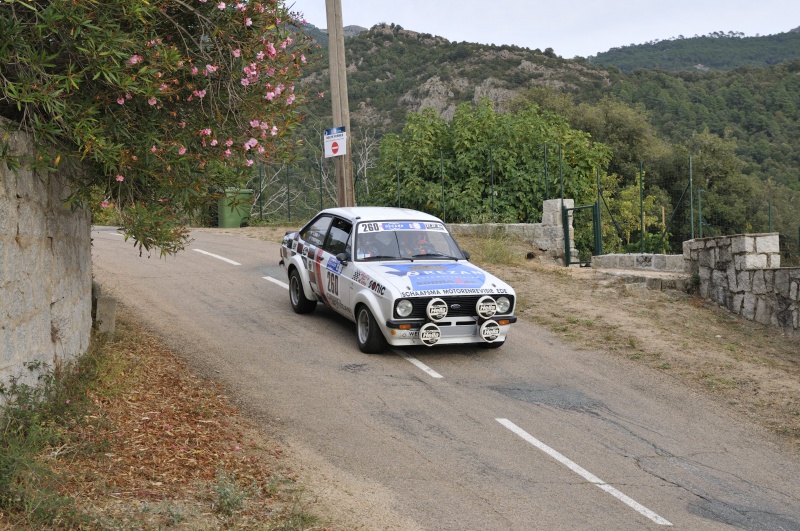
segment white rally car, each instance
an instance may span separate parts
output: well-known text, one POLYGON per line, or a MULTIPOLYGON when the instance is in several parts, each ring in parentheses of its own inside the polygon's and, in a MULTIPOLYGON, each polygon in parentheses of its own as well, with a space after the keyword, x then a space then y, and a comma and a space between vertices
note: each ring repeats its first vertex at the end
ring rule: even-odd
POLYGON ((515 322, 515 292, 508 284, 468 262, 469 255, 460 249, 442 221, 435 217, 415 210, 378 207, 348 207, 323 210, 299 231, 286 233, 282 242, 280 263, 288 275, 291 307, 299 314, 312 312, 319 301, 356 323, 359 347, 365 353, 380 353, 389 345, 397 346, 475 343, 491 348, 499 347, 504 343, 511 324, 515 322))

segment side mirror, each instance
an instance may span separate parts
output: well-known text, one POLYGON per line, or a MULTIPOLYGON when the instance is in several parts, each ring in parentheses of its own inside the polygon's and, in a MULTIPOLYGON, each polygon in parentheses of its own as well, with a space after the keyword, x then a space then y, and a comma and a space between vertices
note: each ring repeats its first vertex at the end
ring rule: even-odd
POLYGON ((462 253, 466 260, 469 260, 470 258, 470 253, 468 251, 462 250, 462 253))
POLYGON ((342 263, 344 265, 348 265, 346 264, 350 261, 350 257, 349 253, 346 252, 342 252, 336 255, 336 259, 342 263))

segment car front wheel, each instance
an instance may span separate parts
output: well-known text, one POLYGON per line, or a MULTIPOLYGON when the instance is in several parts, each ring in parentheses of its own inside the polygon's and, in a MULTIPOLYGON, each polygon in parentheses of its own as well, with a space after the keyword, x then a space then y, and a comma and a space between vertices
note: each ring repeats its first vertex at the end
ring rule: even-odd
POLYGON ((382 352, 386 349, 387 343, 375 319, 370 311, 365 305, 361 305, 358 309, 356 322, 357 326, 357 334, 359 347, 362 352, 372 354, 377 354, 382 352))
POLYGON ((289 284, 289 290, 291 306, 294 312, 300 314, 304 314, 312 312, 316 306, 316 301, 310 300, 306 297, 303 287, 302 280, 299 273, 296 269, 293 269, 290 275, 289 284))

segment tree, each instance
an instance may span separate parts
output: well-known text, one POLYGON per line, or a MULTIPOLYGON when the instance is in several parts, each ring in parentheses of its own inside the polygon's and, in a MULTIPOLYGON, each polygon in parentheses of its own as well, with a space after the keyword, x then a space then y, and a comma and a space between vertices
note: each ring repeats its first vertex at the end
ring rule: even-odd
POLYGON ((9 152, 5 137, 0 144, 0 160, 13 168, 26 164, 42 172, 68 165, 73 167, 71 206, 97 208, 117 207, 122 228, 140 250, 158 248, 163 255, 181 250, 189 237, 184 225, 191 214, 205 207, 227 187, 243 185, 255 162, 281 160, 290 149, 291 130, 300 118, 295 105, 304 96, 294 89, 310 48, 310 40, 297 32, 297 22, 281 0, 232 4, 207 2, 119 0, 75 2, 67 0, 31 0, 0 3, 0 115, 16 121, 36 138, 37 152, 31 161, 9 152), (91 202, 100 193, 100 205, 91 202))

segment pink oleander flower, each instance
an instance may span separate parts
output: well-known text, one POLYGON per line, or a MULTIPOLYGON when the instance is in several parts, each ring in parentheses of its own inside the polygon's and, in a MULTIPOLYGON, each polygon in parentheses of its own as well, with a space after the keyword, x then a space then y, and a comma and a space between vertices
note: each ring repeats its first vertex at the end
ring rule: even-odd
POLYGON ((267 44, 267 51, 270 57, 274 59, 277 54, 277 52, 273 44, 271 42, 267 44))
POLYGON ((103 208, 107 208, 109 205, 109 201, 105 200, 101 202, 101 207, 103 208))
POLYGON ((218 143, 217 139, 212 139, 211 143, 210 144, 212 147, 218 145, 218 143))
POLYGON ((151 152, 154 153, 157 151, 157 148, 154 144, 151 148, 151 152))
POLYGON ((232 154, 230 149, 226 149, 226 151, 224 153, 226 157, 226 158, 231 156, 231 154, 232 154))
POLYGON ((186 122, 180 122, 179 124, 181 128, 185 128, 186 126, 186 122))
POLYGON ((226 8, 226 4, 224 2, 220 2, 217 6, 218 9, 220 10, 224 10, 226 8))
POLYGON ((194 90, 193 93, 193 95, 201 99, 206 95, 206 90, 194 90))
POLYGON ((247 78, 242 78, 240 82, 242 86, 249 86, 250 84, 250 80, 247 78))
POLYGON ((251 159, 248 159, 246 162, 246 164, 248 167, 253 165, 254 163, 255 162, 251 159))
POLYGON ((275 93, 271 91, 270 91, 266 93, 265 98, 266 100, 271 101, 274 99, 275 95, 275 93))
POLYGON ((167 90, 168 89, 168 85, 167 84, 163 84, 158 88, 160 89, 158 90, 162 92, 167 90))
POLYGON ((319 98, 324 98, 324 92, 319 92, 318 95, 319 98))
POLYGON ((273 136, 277 136, 278 132, 278 130, 277 126, 273 126, 271 131, 271 135, 273 136))
POLYGON ((263 61, 265 56, 264 52, 263 51, 259 51, 256 55, 257 60, 259 61, 263 61))
POLYGON ((225 144, 228 148, 229 147, 233 145, 233 140, 230 138, 226 140, 225 144))
POLYGON ((265 148, 263 146, 259 145, 257 148, 257 152, 260 154, 263 154, 265 152, 265 148))
POLYGON ((124 181, 124 176, 120 174, 116 176, 116 181, 120 182, 124 181))
POLYGON ((295 100, 295 95, 291 93, 287 99, 287 105, 291 105, 295 100))
POLYGON ((122 105, 126 102, 125 101, 124 97, 120 97, 117 99, 117 103, 120 105, 122 105))
POLYGON ((301 54, 300 58, 301 62, 301 63, 305 64, 306 62, 306 58, 304 54, 301 54))
POLYGON ((252 25, 252 19, 248 17, 248 18, 245 19, 245 26, 248 27, 252 25))
POLYGON ((259 120, 255 119, 254 119, 250 121, 250 126, 254 128, 261 126, 259 120))
POLYGON ((144 57, 137 55, 132 55, 127 62, 130 65, 134 65, 142 61, 144 57))
POLYGON ((132 95, 130 93, 126 93, 125 95, 125 99, 127 100, 131 100, 132 99, 132 95))
POLYGON ((233 56, 237 58, 239 58, 241 55, 241 50, 239 49, 234 49, 232 52, 233 56))
POLYGON ((207 64, 206 66, 206 70, 209 74, 213 73, 217 71, 218 67, 211 65, 207 64))
POLYGON ((155 97, 150 97, 148 100, 149 105, 153 106, 157 104, 157 101, 155 97))
POLYGON ((199 71, 197 67, 195 65, 193 68, 192 66, 191 73, 193 75, 197 75, 199 71))
POLYGON ((210 136, 212 132, 210 128, 204 128, 206 129, 201 129, 200 132, 201 136, 210 136))
POLYGON ((178 152, 180 155, 184 155, 187 151, 187 149, 183 146, 181 146, 178 151, 178 152))

